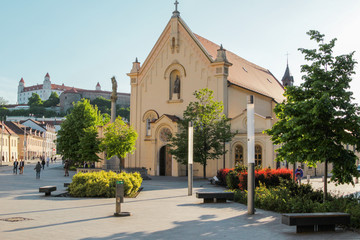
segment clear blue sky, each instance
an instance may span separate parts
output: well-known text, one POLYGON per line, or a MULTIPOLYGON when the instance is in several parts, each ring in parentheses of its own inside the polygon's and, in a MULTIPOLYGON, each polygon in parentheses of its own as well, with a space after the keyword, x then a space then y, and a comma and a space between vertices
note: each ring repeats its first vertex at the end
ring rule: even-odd
MULTIPOLYGON (((52 83, 61 84, 88 89, 95 89, 96 82, 100 82, 103 90, 111 90, 111 76, 116 75, 118 82, 118 91, 123 92, 130 92, 129 79, 126 75, 130 70, 136 56, 143 62, 168 22, 174 9, 174 0, 108 0, 104 1, 98 0, 0 0, 0 95, 11 103, 16 103, 18 82, 23 77, 27 86, 41 84, 46 73, 50 74, 52 83)), ((225 48, 248 60, 268 69, 281 81, 286 65, 286 53, 289 52, 289 65, 297 86, 301 81, 300 65, 304 64, 304 59, 297 48, 311 48, 315 46, 305 33, 309 30, 315 29, 326 35, 327 40, 338 38, 335 54, 344 54, 356 50, 355 59, 360 62, 360 0, 301 0, 296 1, 282 0, 262 0, 254 1, 232 0, 179 0, 179 12, 192 31, 218 44, 222 43, 225 48)), ((354 77, 351 89, 354 93, 355 101, 360 103, 360 73, 354 77)), ((355 71, 360 72, 359 65, 355 71)))

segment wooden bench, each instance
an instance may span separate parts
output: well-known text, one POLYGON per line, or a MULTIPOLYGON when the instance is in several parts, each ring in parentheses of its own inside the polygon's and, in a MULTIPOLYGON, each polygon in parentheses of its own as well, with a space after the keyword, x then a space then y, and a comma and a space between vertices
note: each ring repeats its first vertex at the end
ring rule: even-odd
POLYGON ((202 198, 204 199, 204 203, 215 203, 213 202, 219 203, 223 203, 227 201, 225 200, 233 200, 234 198, 234 193, 232 192, 197 192, 196 195, 197 198, 202 198))
POLYGON ((282 223, 291 226, 296 226, 296 232, 299 233, 304 232, 327 231, 335 231, 335 225, 340 224, 345 225, 350 224, 350 214, 345 213, 333 212, 326 213, 292 213, 282 214, 282 223))
POLYGON ((52 191, 56 191, 57 189, 57 187, 55 186, 42 186, 44 187, 40 187, 39 190, 40 194, 41 192, 45 193, 45 196, 50 196, 52 191))

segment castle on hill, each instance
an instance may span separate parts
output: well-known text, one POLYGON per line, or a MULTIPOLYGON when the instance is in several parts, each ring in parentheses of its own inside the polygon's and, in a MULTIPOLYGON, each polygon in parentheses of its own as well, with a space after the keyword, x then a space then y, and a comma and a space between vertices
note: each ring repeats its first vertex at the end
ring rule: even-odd
MULTIPOLYGON (((26 87, 25 82, 23 78, 19 81, 17 103, 20 104, 27 104, 29 99, 32 95, 34 93, 38 94, 43 101, 47 100, 50 96, 52 92, 56 92, 59 96, 60 100, 60 105, 61 111, 66 111, 72 107, 72 103, 80 100, 83 98, 93 100, 101 96, 107 99, 110 99, 112 91, 105 91, 101 90, 101 86, 99 82, 97 84, 94 90, 89 90, 77 88, 66 86, 64 84, 60 85, 51 83, 49 73, 47 73, 44 78, 43 83, 26 87)), ((130 105, 130 93, 117 93, 118 97, 116 104, 126 107, 130 105)))

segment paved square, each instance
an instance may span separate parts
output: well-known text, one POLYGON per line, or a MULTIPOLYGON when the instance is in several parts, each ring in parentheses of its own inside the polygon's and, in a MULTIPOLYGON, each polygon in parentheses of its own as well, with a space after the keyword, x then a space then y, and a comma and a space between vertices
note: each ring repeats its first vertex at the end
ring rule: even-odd
MULTIPOLYGON (((360 239, 360 234, 348 231, 339 230, 333 233, 295 234, 295 227, 290 227, 280 223, 280 214, 262 210, 258 210, 254 216, 247 215, 247 206, 233 202, 213 204, 203 204, 201 199, 196 199, 195 195, 187 197, 187 178, 155 177, 151 180, 142 182, 144 188, 137 198, 126 198, 121 210, 131 212, 133 216, 120 218, 112 216, 115 210, 115 199, 85 198, 45 197, 43 193, 39 193, 39 187, 49 185, 57 186, 57 191, 51 194, 55 195, 64 190, 63 182, 69 182, 74 172, 70 172, 70 178, 65 177, 61 164, 53 165, 41 172, 40 180, 35 179, 34 165, 26 165, 23 175, 13 175, 11 167, 0 167, 0 219, 13 219, 17 221, 0 221, 0 239, 96 239, 230 239, 349 239, 360 239)), ((194 191, 222 191, 223 188, 211 185, 206 181, 197 179, 194 183, 194 191)))

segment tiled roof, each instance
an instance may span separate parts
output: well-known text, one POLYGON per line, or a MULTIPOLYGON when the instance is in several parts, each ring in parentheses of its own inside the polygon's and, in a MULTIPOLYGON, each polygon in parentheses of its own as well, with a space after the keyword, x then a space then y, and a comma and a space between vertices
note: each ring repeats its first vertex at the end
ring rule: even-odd
POLYGON ((22 77, 20 81, 20 82, 24 83, 24 81, 22 77))
POLYGON ((45 77, 49 77, 50 78, 49 74, 48 72, 45 76, 45 77))
MULTIPOLYGON (((283 95, 284 89, 282 86, 269 70, 256 65, 244 59, 229 51, 226 51, 227 60, 233 64, 229 69, 228 81, 232 84, 248 90, 253 91, 266 96, 274 99, 275 101, 280 102, 284 99, 283 95)), ((203 46, 214 61, 217 55, 217 51, 220 47, 220 46, 198 35, 194 34, 195 36, 203 46)))
POLYGON ((177 122, 181 119, 175 115, 163 114, 166 116, 171 120, 174 122, 177 122))
POLYGON ((30 91, 43 89, 43 84, 40 84, 31 86, 28 87, 24 87, 23 93, 24 92, 30 91))
POLYGON ((19 135, 23 135, 24 134, 24 130, 21 128, 25 128, 25 126, 19 123, 15 122, 7 121, 5 124, 14 132, 19 135))

